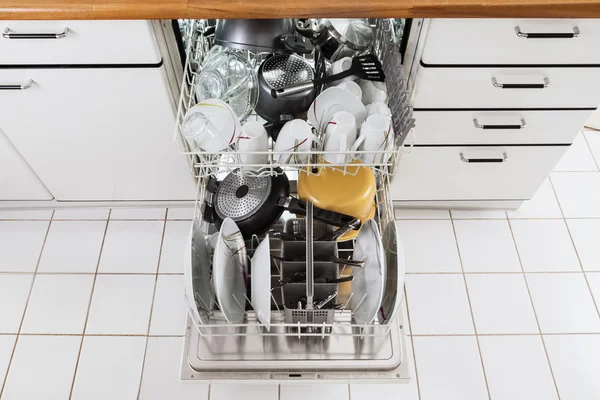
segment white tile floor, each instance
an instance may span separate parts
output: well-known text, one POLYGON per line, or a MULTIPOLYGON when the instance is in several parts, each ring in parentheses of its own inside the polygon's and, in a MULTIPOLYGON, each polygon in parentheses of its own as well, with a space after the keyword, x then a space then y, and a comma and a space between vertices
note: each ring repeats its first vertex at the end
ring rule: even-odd
POLYGON ((383 399, 416 400, 596 400, 600 398, 600 209, 600 132, 585 132, 533 199, 517 211, 507 213, 431 210, 397 210, 396 215, 407 254, 407 283, 409 363, 414 377, 409 384, 378 385, 356 384, 308 385, 250 385, 181 383, 178 379, 185 314, 182 297, 183 245, 189 234, 192 213, 190 209, 98 210, 71 210, 15 212, 0 211, 0 398, 4 399, 82 399, 141 400, 301 399, 354 400, 383 399))

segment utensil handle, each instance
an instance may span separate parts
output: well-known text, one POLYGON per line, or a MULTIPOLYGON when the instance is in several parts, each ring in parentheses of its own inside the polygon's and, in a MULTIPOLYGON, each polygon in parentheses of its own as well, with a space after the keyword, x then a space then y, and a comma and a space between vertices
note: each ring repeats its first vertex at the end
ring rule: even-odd
POLYGON ((306 215, 306 292, 307 302, 306 309, 313 309, 314 285, 314 273, 313 250, 313 205, 311 202, 307 202, 306 207, 307 210, 306 215))
MULTIPOLYGON (((325 210, 315 207, 313 207, 313 218, 319 221, 339 227, 343 226, 352 222, 355 218, 351 216, 331 211, 325 210)), ((289 212, 302 215, 307 215, 307 203, 304 202, 295 198, 291 198, 286 206, 289 212)))
POLYGON ((301 93, 314 87, 313 81, 306 81, 308 82, 303 82, 296 84, 278 88, 272 89, 271 92, 272 97, 275 98, 289 96, 294 94, 301 93))

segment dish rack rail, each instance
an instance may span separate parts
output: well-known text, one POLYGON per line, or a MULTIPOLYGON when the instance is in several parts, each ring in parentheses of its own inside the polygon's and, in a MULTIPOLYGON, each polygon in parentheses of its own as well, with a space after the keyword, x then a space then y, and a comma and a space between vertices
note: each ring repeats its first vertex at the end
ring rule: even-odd
MULTIPOLYGON (((280 163, 280 156, 289 156, 288 152, 273 152, 273 142, 269 138, 269 150, 265 152, 241 152, 233 146, 226 151, 209 152, 191 147, 182 134, 182 125, 187 111, 197 104, 195 93, 195 86, 205 58, 213 44, 211 38, 203 35, 208 26, 207 20, 193 20, 186 29, 187 54, 176 119, 174 139, 180 153, 189 157, 190 166, 194 175, 199 178, 214 175, 220 172, 231 172, 238 168, 243 168, 246 174, 252 176, 264 176, 281 174, 286 171, 297 171, 301 169, 311 174, 319 175, 323 169, 318 167, 323 165, 321 160, 328 155, 344 155, 346 161, 326 165, 349 175, 356 174, 354 158, 366 154, 368 159, 374 161, 361 164, 370 167, 383 174, 393 175, 399 158, 402 153, 411 151, 414 140, 414 130, 415 122, 400 52, 396 29, 393 19, 369 19, 375 33, 372 50, 382 63, 385 74, 388 97, 387 101, 392 115, 393 137, 390 144, 385 150, 375 151, 325 151, 319 148, 301 152, 295 152, 298 156, 286 163, 280 163), (245 164, 240 161, 242 155, 266 155, 267 162, 259 164, 245 164)), ((241 52, 256 66, 268 55, 266 53, 241 52)), ((315 127, 316 136, 322 139, 324 131, 315 127)), ((246 120, 262 120, 259 116, 253 113, 246 120)), ((314 59, 321 59, 325 63, 324 58, 315 55, 314 59)), ((325 69, 317 67, 317 71, 325 69)))
MULTIPOLYGON (((237 299, 239 305, 244 311, 243 322, 234 324, 228 322, 221 311, 215 306, 216 301, 211 305, 204 304, 199 294, 186 292, 185 299, 189 312, 191 324, 203 338, 231 338, 237 340, 246 336, 312 338, 326 338, 340 336, 363 338, 383 339, 388 335, 394 324, 398 323, 398 315, 403 299, 403 271, 404 255, 402 246, 397 236, 394 214, 389 191, 389 174, 377 173, 376 211, 375 216, 384 247, 385 265, 380 266, 386 270, 383 291, 383 299, 377 315, 370 324, 357 324, 353 318, 355 310, 351 309, 350 300, 353 295, 352 290, 339 309, 329 310, 333 318, 316 318, 311 322, 289 322, 289 313, 294 311, 281 306, 272 305, 270 331, 261 323, 251 305, 251 298, 237 299)), ((191 235, 186 250, 186 263, 192 263, 186 267, 186 271, 194 271, 193 262, 199 262, 195 256, 192 244, 200 235, 202 240, 209 240, 210 235, 217 228, 202 217, 203 207, 206 191, 205 179, 201 177, 191 235)), ((353 254, 354 240, 343 250, 340 249, 340 257, 353 254)), ((271 252, 279 254, 280 248, 271 245, 271 252)), ((194 279, 193 273, 185 279, 194 279)), ((272 280, 281 274, 272 274, 272 280)), ((277 242, 283 243, 273 238, 271 243, 277 242)), ((249 246, 249 254, 254 249, 249 246)), ((340 275, 349 267, 344 267, 340 275)), ((360 307, 363 299, 355 307, 360 307)), ((256 242, 254 236, 250 243, 256 242)), ((209 295, 214 299, 214 292, 209 295)))

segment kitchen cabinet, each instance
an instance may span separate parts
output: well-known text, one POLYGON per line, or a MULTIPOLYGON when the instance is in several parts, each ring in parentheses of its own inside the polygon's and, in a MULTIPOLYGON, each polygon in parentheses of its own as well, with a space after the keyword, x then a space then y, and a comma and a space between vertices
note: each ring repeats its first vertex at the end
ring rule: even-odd
POLYGON ((0 109, 10 111, 0 115, 0 125, 8 137, 58 201, 99 201, 186 200, 195 198, 195 184, 186 159, 178 154, 174 146, 172 134, 175 121, 175 112, 163 68, 144 68, 0 69, 0 84, 24 85, 24 89, 0 91, 0 109))
POLYGON ((0 129, 0 201, 35 200, 51 200, 53 197, 38 177, 8 139, 6 135, 0 129))

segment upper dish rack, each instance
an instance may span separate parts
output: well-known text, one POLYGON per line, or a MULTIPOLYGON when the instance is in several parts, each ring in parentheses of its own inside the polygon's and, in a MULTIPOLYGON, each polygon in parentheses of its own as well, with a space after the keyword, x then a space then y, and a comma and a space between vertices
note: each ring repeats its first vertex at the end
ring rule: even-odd
MULTIPOLYGON (((407 88, 407 80, 404 73, 395 25, 392 19, 370 19, 375 33, 372 51, 381 61, 385 73, 388 98, 388 106, 392 114, 393 142, 389 148, 379 151, 342 151, 328 152, 318 148, 302 152, 295 152, 299 157, 288 158, 288 162, 284 164, 279 162, 280 156, 289 154, 285 152, 277 152, 273 150, 273 142, 269 138, 269 150, 265 152, 241 152, 233 147, 228 151, 208 152, 201 149, 192 149, 182 134, 182 125, 187 111, 197 103, 195 96, 195 84, 203 62, 206 55, 212 47, 211 39, 203 34, 209 23, 204 20, 194 20, 187 28, 186 40, 187 44, 187 55, 176 120, 175 141, 180 152, 189 157, 193 174, 199 178, 214 176, 230 172, 241 167, 246 175, 257 176, 274 175, 286 172, 302 170, 311 174, 321 174, 324 156, 333 154, 346 156, 347 163, 326 164, 327 166, 351 175, 357 172, 356 163, 350 161, 356 156, 367 154, 369 158, 378 162, 364 163, 360 165, 371 167, 380 173, 388 175, 394 174, 398 159, 403 152, 409 152, 415 139, 407 140, 407 137, 413 135, 415 122, 407 88), (266 154, 268 162, 262 164, 245 164, 240 161, 240 156, 266 154)), ((266 55, 246 51, 244 55, 255 63, 266 55)), ((261 119, 257 115, 251 114, 246 120, 261 119)), ((323 134, 316 129, 316 136, 323 134)))

